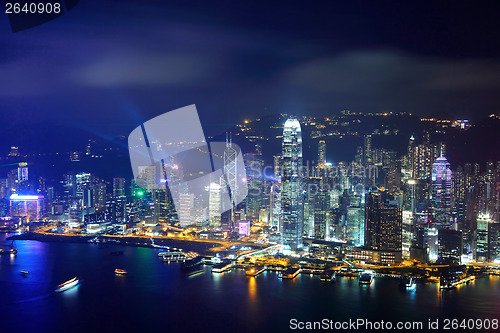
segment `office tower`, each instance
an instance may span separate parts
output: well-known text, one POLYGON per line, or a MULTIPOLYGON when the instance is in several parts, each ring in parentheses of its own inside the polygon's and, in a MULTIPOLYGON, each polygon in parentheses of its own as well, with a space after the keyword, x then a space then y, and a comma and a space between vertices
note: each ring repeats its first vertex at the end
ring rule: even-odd
POLYGON ((364 138, 364 146, 363 150, 364 154, 364 158, 363 161, 365 165, 372 163, 372 136, 370 135, 365 135, 364 138))
POLYGON ((123 223, 128 221, 127 216, 128 218, 127 205, 127 201, 125 197, 111 197, 106 203, 106 220, 114 224, 123 223))
POLYGON ((306 200, 303 205, 303 236, 309 238, 314 238, 314 205, 312 201, 308 200, 306 200))
POLYGON ((489 261, 492 262, 499 263, 500 261, 500 223, 489 223, 488 237, 489 239, 488 243, 489 261))
POLYGON ((439 250, 439 233, 437 228, 433 227, 427 227, 426 239, 426 243, 428 252, 428 261, 433 262, 437 261, 438 260, 439 250))
POLYGON ((403 259, 410 259, 410 247, 411 249, 414 234, 413 233, 413 211, 404 210, 402 213, 402 255, 403 259))
POLYGON ((476 242, 475 251, 476 249, 476 254, 475 259, 478 261, 483 261, 483 262, 487 261, 489 256, 488 253, 488 247, 489 237, 488 233, 490 228, 488 224, 493 223, 489 216, 480 214, 477 219, 476 242))
POLYGON ((270 192, 270 226, 275 227, 279 230, 280 226, 280 218, 282 214, 281 197, 281 182, 272 182, 270 192))
POLYGON ((466 200, 465 202, 467 190, 465 183, 465 175, 462 167, 460 165, 455 172, 456 173, 452 173, 452 190, 453 196, 452 214, 457 220, 460 226, 464 226, 465 218, 465 210, 466 200))
POLYGON ((221 184, 226 184, 230 186, 223 186, 222 191, 227 193, 230 187, 231 191, 230 196, 232 198, 231 203, 231 208, 229 212, 229 222, 228 224, 231 229, 235 227, 234 221, 235 200, 238 196, 238 183, 237 179, 238 173, 237 156, 238 154, 235 148, 233 147, 231 134, 226 133, 226 145, 224 151, 224 175, 221 180, 220 179, 221 184))
POLYGON ((431 194, 432 206, 434 217, 438 223, 449 226, 451 217, 451 180, 452 174, 450 168, 449 169, 450 164, 445 157, 441 156, 433 163, 432 174, 432 190, 431 194))
POLYGON ((113 178, 113 196, 116 197, 121 196, 125 196, 126 194, 125 189, 126 183, 124 178, 113 178))
POLYGON ((365 235, 365 247, 370 250, 383 251, 401 251, 402 241, 402 213, 401 209, 394 207, 386 207, 382 205, 381 197, 381 193, 376 192, 372 192, 367 195, 365 214, 366 218, 365 235))
POLYGON ((329 206, 329 194, 325 191, 320 191, 314 195, 314 202, 313 200, 314 208, 314 239, 324 240, 327 235, 328 216, 329 206))
POLYGON ((346 240, 356 246, 364 246, 364 221, 365 223, 364 208, 361 199, 361 195, 354 195, 349 198, 349 202, 346 208, 346 240))
POLYGON ((12 194, 10 197, 10 216, 26 217, 27 222, 34 221, 41 219, 43 212, 43 201, 44 197, 36 195, 24 195, 12 194))
POLYGON ((107 187, 105 183, 100 182, 100 183, 95 184, 93 187, 93 207, 100 209, 105 207, 106 203, 107 195, 107 187))
MULTIPOLYGON (((393 193, 398 192, 401 188, 401 165, 400 161, 395 159, 392 159, 388 161, 387 160, 388 164, 385 168, 386 172, 386 187, 389 193, 393 193)), ((395 152, 390 152, 393 153, 395 152)))
POLYGON ((217 183, 211 182, 209 190, 209 223, 210 227, 217 228, 221 227, 221 186, 217 183))
POLYGON ((20 182, 28 181, 28 164, 25 162, 21 162, 23 163, 19 163, 18 168, 18 172, 17 181, 20 182))
POLYGON ((244 156, 245 165, 247 166, 248 188, 248 194, 245 199, 246 207, 246 219, 253 221, 257 221, 259 217, 259 213, 265 199, 263 195, 264 191, 263 189, 264 187, 262 176, 262 172, 263 164, 262 156, 256 153, 245 153, 244 156))
POLYGON ((450 261, 450 260, 455 263, 460 263, 462 255, 463 249, 463 237, 462 232, 450 229, 440 229, 438 232, 438 254, 439 260, 450 261))
POLYGON ((292 250, 296 250, 302 246, 303 211, 302 178, 302 136, 300 122, 295 118, 290 118, 285 123, 283 132, 282 149, 282 174, 281 178, 282 186, 282 224, 281 228, 282 245, 289 246, 292 250))
POLYGON ((75 182, 76 190, 75 195, 76 203, 76 209, 81 210, 86 209, 92 206, 92 202, 90 188, 92 184, 93 180, 93 176, 89 173, 79 173, 75 175, 75 182))
POLYGON ((279 155, 278 155, 273 156, 274 167, 273 165, 274 175, 276 177, 280 177, 281 175, 281 170, 280 172, 281 166, 281 156, 279 155))
POLYGON ((318 144, 318 164, 320 165, 324 165, 326 162, 326 143, 324 140, 320 140, 318 144))
POLYGON ((183 221, 180 224, 181 227, 184 227, 194 223, 195 221, 192 212, 194 204, 194 194, 190 193, 180 193, 179 195, 179 199, 180 209, 177 214, 181 216, 179 216, 179 221, 183 221))
POLYGON ((363 164, 363 147, 359 146, 358 146, 356 151, 355 158, 355 163, 357 163, 359 165, 363 164))
POLYGON ((232 196, 235 196, 238 191, 237 184, 238 186, 237 178, 238 172, 237 157, 237 153, 236 149, 232 146, 232 139, 230 133, 226 137, 226 144, 224 152, 224 171, 227 183, 232 190, 232 196))

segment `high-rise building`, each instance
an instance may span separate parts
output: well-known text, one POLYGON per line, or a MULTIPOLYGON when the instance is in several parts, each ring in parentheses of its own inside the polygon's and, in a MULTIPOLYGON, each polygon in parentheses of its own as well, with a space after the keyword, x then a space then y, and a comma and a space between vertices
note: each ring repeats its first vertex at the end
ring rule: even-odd
POLYGON ((324 140, 320 140, 318 144, 318 164, 320 165, 324 165, 326 162, 326 143, 324 140))
POLYGON ((365 241, 365 247, 370 250, 381 251, 401 251, 402 241, 402 212, 400 208, 392 207, 386 207, 382 205, 381 194, 377 192, 372 192, 367 195, 365 214, 366 214, 365 241))
POLYGON ((124 196, 126 195, 125 188, 125 180, 124 178, 120 178, 116 177, 118 178, 113 178, 113 196, 115 197, 124 196))
MULTIPOLYGON (((231 228, 235 227, 234 222, 234 215, 235 205, 238 203, 235 201, 238 196, 238 183, 237 179, 238 173, 237 156, 238 154, 232 143, 231 135, 229 133, 226 137, 226 144, 224 152, 224 173, 226 178, 221 180, 221 184, 225 184, 227 180, 227 184, 231 190, 231 194, 232 202, 229 219, 229 225, 231 228)), ((227 186, 225 186, 220 190, 227 191, 227 186)))
POLYGON ((302 189, 302 136, 300 123, 297 119, 292 117, 285 122, 283 133, 282 148, 282 173, 281 177, 282 187, 282 215, 281 228, 282 245, 289 246, 292 250, 296 250, 302 246, 303 210, 302 189))
POLYGON ((449 169, 450 164, 445 157, 441 156, 434 162, 432 169, 432 190, 431 197, 434 216, 437 222, 443 225, 450 225, 451 213, 452 184, 451 183, 452 174, 450 168, 449 169))
POLYGON ((210 184, 209 193, 209 223, 210 227, 217 228, 221 226, 221 186, 217 183, 213 182, 210 184))
POLYGON ((439 244, 438 251, 438 256, 440 260, 453 260, 459 264, 462 256, 463 246, 463 239, 462 232, 450 229, 440 229, 438 232, 438 240, 439 244))
POLYGON ((348 205, 346 215, 346 240, 350 242, 356 246, 364 246, 364 222, 365 220, 364 211, 360 204, 355 205, 349 206, 348 205))
POLYGON ((402 257, 405 259, 410 259, 410 247, 411 249, 414 234, 413 233, 413 212, 406 210, 402 212, 402 257))
POLYGON ((28 222, 31 221, 38 220, 42 217, 43 211, 43 201, 44 197, 36 195, 24 195, 12 194, 10 197, 10 215, 15 216, 26 217, 28 222))
POLYGON ((488 233, 490 228, 489 229, 489 224, 493 222, 488 215, 480 215, 477 219, 476 241, 476 245, 475 247, 476 251, 476 255, 475 257, 477 261, 487 261, 489 256, 488 253, 488 249, 489 237, 488 233))
POLYGON ((365 165, 372 163, 372 137, 370 134, 364 136, 364 145, 363 150, 364 156, 363 161, 365 165))

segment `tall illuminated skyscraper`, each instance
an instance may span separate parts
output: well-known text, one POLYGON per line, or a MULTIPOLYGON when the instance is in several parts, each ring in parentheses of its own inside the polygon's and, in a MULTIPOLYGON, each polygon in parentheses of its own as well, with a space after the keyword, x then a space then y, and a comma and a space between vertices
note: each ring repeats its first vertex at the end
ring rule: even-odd
POLYGON ((441 155, 441 156, 437 158, 432 167, 432 195, 431 193, 433 211, 437 222, 443 224, 449 224, 451 216, 451 201, 452 189, 451 182, 452 174, 449 167, 450 165, 446 158, 441 155))
MULTIPOLYGON (((224 172, 227 182, 229 186, 232 190, 231 197, 232 195, 232 202, 230 214, 230 220, 229 225, 232 229, 234 226, 234 212, 236 203, 235 199, 238 195, 238 184, 237 177, 238 173, 237 166, 237 152, 232 143, 231 134, 226 135, 226 146, 224 152, 224 172)), ((224 184, 224 180, 222 178, 220 183, 224 184)))
POLYGON ((364 149, 363 147, 364 155, 364 164, 366 165, 372 162, 372 137, 370 134, 364 136, 364 149))
POLYGON ((283 134, 282 149, 282 173, 281 177, 282 187, 282 214, 281 229, 282 245, 290 246, 293 251, 301 247, 302 243, 303 216, 302 179, 302 138, 300 122, 297 119, 292 117, 285 122, 283 134))
POLYGON ((318 144, 318 164, 323 165, 326 163, 326 143, 324 140, 320 140, 318 144))

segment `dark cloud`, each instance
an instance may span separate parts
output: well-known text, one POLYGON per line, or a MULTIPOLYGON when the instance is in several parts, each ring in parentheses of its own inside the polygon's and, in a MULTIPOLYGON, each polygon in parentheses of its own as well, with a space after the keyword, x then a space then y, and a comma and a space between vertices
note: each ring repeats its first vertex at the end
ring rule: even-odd
POLYGON ((464 9, 458 3, 451 12, 445 6, 421 4, 409 7, 402 2, 379 3, 361 2, 326 2, 310 4, 302 2, 205 2, 123 1, 83 1, 69 13, 44 25, 15 34, 10 33, 5 16, 0 22, 0 107, 3 123, 9 126, 23 126, 26 121, 43 123, 56 121, 112 136, 119 133, 126 134, 140 122, 168 110, 196 103, 203 121, 210 123, 234 123, 248 116, 260 116, 266 109, 273 113, 288 112, 323 115, 346 108, 367 112, 385 109, 410 111, 424 114, 447 113, 454 115, 486 114, 500 110, 500 31, 494 10, 464 9), (30 114, 29 119, 23 119, 22 113, 30 114))

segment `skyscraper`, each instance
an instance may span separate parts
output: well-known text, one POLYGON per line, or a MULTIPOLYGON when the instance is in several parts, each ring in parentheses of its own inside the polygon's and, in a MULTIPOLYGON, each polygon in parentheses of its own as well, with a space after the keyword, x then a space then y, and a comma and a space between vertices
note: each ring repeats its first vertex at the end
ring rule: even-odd
POLYGON ((372 163, 372 136, 370 135, 365 135, 364 138, 364 145, 363 149, 364 155, 363 161, 365 165, 372 163))
MULTIPOLYGON (((238 173, 237 166, 237 152, 234 148, 232 144, 232 140, 230 134, 226 136, 226 146, 224 152, 224 173, 228 184, 231 189, 232 203, 230 213, 230 220, 229 225, 232 229, 234 226, 234 211, 236 203, 235 199, 238 195, 238 190, 237 186, 238 184, 237 177, 238 173)), ((221 178, 221 184, 224 184, 224 180, 221 178)), ((224 190, 228 190, 225 187, 224 190)))
POLYGON ((116 177, 117 178, 113 178, 113 196, 116 197, 121 196, 125 196, 125 179, 116 177))
POLYGON ((451 197, 452 193, 451 180, 451 176, 450 164, 445 157, 441 156, 437 158, 432 167, 432 192, 431 196, 432 200, 432 205, 434 216, 437 222, 446 225, 450 224, 451 212, 451 197))
POLYGON ((318 164, 320 165, 324 165, 325 162, 326 164, 326 143, 324 140, 320 140, 318 144, 318 164))
POLYGON ((283 214, 281 230, 282 244, 288 246, 293 250, 301 247, 302 243, 303 213, 302 186, 302 138, 300 122, 297 119, 292 117, 285 122, 283 134, 282 147, 282 173, 281 177, 282 185, 282 214, 283 214))
POLYGON ((381 200, 381 194, 373 192, 368 194, 366 202, 366 208, 365 212, 366 216, 365 237, 365 245, 369 250, 384 251, 401 251, 402 241, 402 213, 401 209, 394 207, 383 207, 381 200))

